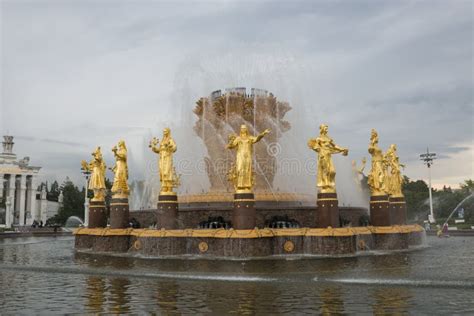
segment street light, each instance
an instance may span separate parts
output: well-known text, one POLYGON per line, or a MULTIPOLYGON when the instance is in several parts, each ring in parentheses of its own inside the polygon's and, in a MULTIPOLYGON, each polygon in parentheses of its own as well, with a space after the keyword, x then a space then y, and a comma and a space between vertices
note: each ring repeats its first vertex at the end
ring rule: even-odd
POLYGON ((89 207, 88 190, 89 178, 91 173, 89 170, 82 168, 80 169, 85 177, 85 193, 84 212, 84 226, 87 227, 88 227, 89 221, 89 207))
POLYGON ((427 152, 425 154, 421 154, 420 156, 420 160, 421 160, 427 165, 429 173, 429 195, 430 209, 429 222, 431 223, 435 223, 435 221, 433 209, 432 197, 431 178, 431 165, 433 164, 433 160, 436 159, 436 153, 431 153, 429 152, 429 148, 427 148, 427 152))

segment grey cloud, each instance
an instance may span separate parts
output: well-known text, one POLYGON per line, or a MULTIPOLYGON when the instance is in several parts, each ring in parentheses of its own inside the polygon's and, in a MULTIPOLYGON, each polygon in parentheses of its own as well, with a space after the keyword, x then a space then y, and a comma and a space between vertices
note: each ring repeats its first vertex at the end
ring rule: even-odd
MULTIPOLYGON (((412 164, 412 170, 419 170, 418 156, 429 145, 441 158, 452 159, 453 155, 468 153, 473 141, 472 52, 472 8, 469 2, 365 1, 350 2, 344 1, 208 2, 204 3, 170 2, 74 2, 40 1, 34 5, 29 2, 2 1, 2 62, 1 131, 8 129, 18 136, 17 150, 39 160, 50 170, 77 172, 75 161, 89 157, 91 148, 100 144, 107 148, 121 138, 129 140, 135 170, 146 158, 143 140, 149 137, 150 130, 174 121, 181 130, 190 129, 181 141, 191 143, 195 136, 191 130, 195 118, 191 111, 197 98, 219 88, 235 85, 247 85, 271 90, 280 99, 289 101, 294 109, 287 115, 293 126, 287 148, 308 157, 304 147, 305 138, 317 132, 318 123, 329 122, 332 136, 340 143, 350 147, 353 158, 365 156, 371 127, 379 129, 382 146, 398 143, 401 159, 412 164), (56 153, 54 164, 46 161, 49 153, 56 153), (71 156, 62 156, 61 151, 71 150, 71 156), (75 160, 65 164, 62 159, 75 160)), ((138 177, 146 175, 146 171, 135 171, 138 177)))

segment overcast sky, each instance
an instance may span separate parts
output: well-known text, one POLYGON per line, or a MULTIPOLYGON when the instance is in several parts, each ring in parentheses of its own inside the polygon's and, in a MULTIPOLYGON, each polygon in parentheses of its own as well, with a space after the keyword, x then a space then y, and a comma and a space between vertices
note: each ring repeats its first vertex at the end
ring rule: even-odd
POLYGON ((400 160, 406 164, 405 174, 414 179, 427 178, 427 170, 418 157, 428 147, 440 156, 433 169, 434 186, 456 186, 465 179, 473 177, 473 1, 238 1, 179 2, 175 1, 1 1, 1 78, 0 133, 15 135, 15 151, 20 157, 30 156, 31 164, 41 166, 44 178, 61 180, 66 176, 80 180, 80 159, 88 159, 95 146, 102 145, 109 165, 113 163, 110 148, 120 139, 125 139, 130 146, 132 178, 141 179, 152 169, 153 159, 146 146, 150 137, 169 125, 177 136, 179 151, 176 159, 183 160, 197 154, 203 156, 202 143, 192 130, 195 119, 192 110, 197 99, 217 89, 237 86, 256 87, 272 91, 278 99, 288 101, 293 108, 286 117, 294 128, 282 137, 282 151, 304 158, 315 156, 305 146, 308 138, 317 135, 319 123, 329 123, 331 136, 340 144, 351 149, 348 161, 366 156, 371 127, 378 130, 381 144, 385 149, 392 143, 398 144, 400 160))

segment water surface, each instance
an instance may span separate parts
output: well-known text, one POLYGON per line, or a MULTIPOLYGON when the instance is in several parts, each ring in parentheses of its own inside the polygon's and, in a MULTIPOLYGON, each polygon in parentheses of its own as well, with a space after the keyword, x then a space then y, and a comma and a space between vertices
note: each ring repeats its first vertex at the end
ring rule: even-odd
POLYGON ((429 236, 427 240, 428 247, 416 251, 398 252, 389 254, 379 253, 349 258, 314 258, 282 260, 216 261, 198 259, 190 260, 168 259, 164 260, 124 257, 101 256, 74 252, 74 237, 57 237, 0 238, 0 304, 3 314, 98 313, 112 313, 207 314, 211 313, 258 314, 350 313, 373 314, 388 313, 431 314, 474 313, 474 237, 457 237, 441 239, 429 236))

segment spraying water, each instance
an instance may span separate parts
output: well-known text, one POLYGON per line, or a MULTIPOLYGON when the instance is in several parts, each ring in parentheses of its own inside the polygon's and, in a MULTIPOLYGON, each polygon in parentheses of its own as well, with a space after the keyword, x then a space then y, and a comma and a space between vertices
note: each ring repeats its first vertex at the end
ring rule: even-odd
MULTIPOLYGON (((228 170, 233 156, 224 148, 226 136, 236 131, 242 120, 255 132, 270 128, 273 139, 266 140, 257 146, 255 152, 256 158, 257 187, 272 194, 276 191, 311 195, 315 197, 316 192, 315 179, 317 167, 315 154, 307 149, 306 140, 318 131, 316 127, 322 122, 317 117, 324 117, 328 123, 334 126, 331 130, 335 138, 341 139, 337 133, 341 127, 334 123, 334 113, 328 112, 323 100, 315 95, 314 82, 310 84, 306 77, 314 69, 302 60, 286 54, 281 49, 276 56, 253 54, 246 56, 225 55, 211 58, 200 56, 192 56, 179 67, 175 78, 172 105, 179 114, 157 123, 158 128, 152 128, 153 135, 166 125, 171 128, 178 146, 178 150, 175 156, 176 169, 182 176, 178 194, 195 194, 207 192, 215 188, 225 192, 232 191, 231 185, 227 180, 225 174, 216 174, 211 178, 206 167, 209 163, 218 161, 225 167, 220 172, 228 170), (242 88, 226 89, 220 104, 213 102, 221 96, 219 91, 215 91, 208 97, 202 97, 217 87, 227 86, 243 86, 260 86, 274 92, 278 99, 289 100, 275 106, 274 102, 280 102, 266 90, 252 89, 250 94, 243 93, 251 100, 252 105, 249 120, 244 119, 245 113, 236 113, 233 101, 242 88), (257 163, 267 155, 268 148, 276 145, 278 152, 276 156, 268 158, 265 167, 257 163), (214 160, 206 143, 213 143, 222 156, 214 160), (201 102, 200 115, 192 110, 195 101, 201 102), (219 116, 214 111, 217 106, 219 116), (269 113, 262 116, 258 113, 269 113), (220 131, 220 136, 215 130, 220 131)), ((368 198, 355 182, 351 168, 350 158, 335 158, 335 164, 337 169, 336 182, 340 205, 368 206, 368 198)), ((132 210, 155 206, 159 182, 156 170, 146 167, 141 178, 131 178, 131 182, 137 181, 132 190, 131 205, 132 210)), ((155 165, 157 157, 147 154, 131 168, 155 165)), ((143 134, 144 142, 148 142, 151 134, 143 134)), ((340 140, 351 148, 350 142, 340 140)))
POLYGON ((457 212, 459 207, 465 202, 474 196, 474 193, 471 193, 471 194, 464 198, 454 209, 448 217, 444 223, 443 226, 444 228, 444 224, 445 226, 454 214, 456 212, 457 212))

